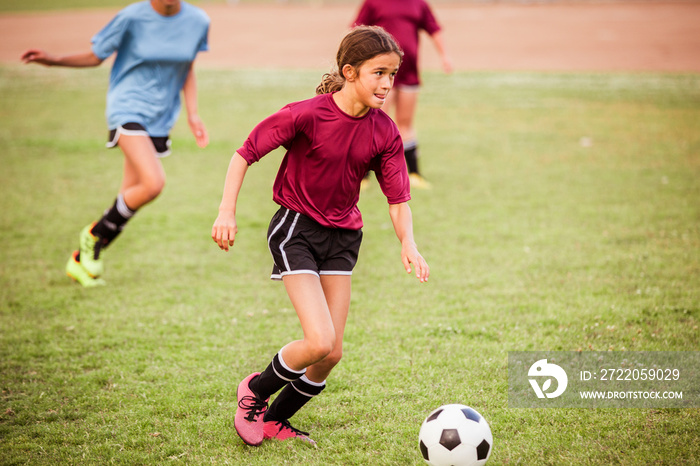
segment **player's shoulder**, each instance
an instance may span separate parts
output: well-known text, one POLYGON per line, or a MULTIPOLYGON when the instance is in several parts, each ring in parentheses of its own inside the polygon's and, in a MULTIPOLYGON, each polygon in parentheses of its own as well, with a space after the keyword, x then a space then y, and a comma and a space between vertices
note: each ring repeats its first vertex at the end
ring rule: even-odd
POLYGON ((183 1, 181 5, 183 9, 183 12, 195 18, 199 19, 199 20, 208 24, 210 23, 210 18, 206 12, 201 8, 183 1))
POLYGON ((396 129, 398 131, 395 123, 393 119, 382 109, 370 109, 370 116, 376 121, 377 121, 380 126, 385 127, 389 130, 392 131, 396 129))
POLYGON ((330 94, 320 94, 322 95, 317 95, 310 98, 289 103, 285 107, 292 111, 295 114, 314 114, 318 109, 328 107, 330 94))
POLYGON ((372 109, 372 116, 375 122, 374 127, 379 139, 385 142, 386 144, 391 145, 397 140, 401 139, 400 133, 396 124, 392 118, 382 109, 372 109))
POLYGON ((139 18, 141 17, 152 9, 148 0, 142 1, 130 4, 123 8, 118 14, 123 17, 134 18, 139 18))

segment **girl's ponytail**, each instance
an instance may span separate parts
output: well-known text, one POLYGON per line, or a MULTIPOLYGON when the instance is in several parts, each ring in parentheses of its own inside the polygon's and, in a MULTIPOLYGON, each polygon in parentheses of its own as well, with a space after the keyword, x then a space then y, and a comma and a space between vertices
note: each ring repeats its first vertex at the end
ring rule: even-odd
POLYGON ((341 77, 338 71, 336 69, 330 73, 325 73, 322 77, 321 83, 317 86, 316 91, 317 95, 332 93, 341 90, 344 85, 345 81, 343 77, 341 77))

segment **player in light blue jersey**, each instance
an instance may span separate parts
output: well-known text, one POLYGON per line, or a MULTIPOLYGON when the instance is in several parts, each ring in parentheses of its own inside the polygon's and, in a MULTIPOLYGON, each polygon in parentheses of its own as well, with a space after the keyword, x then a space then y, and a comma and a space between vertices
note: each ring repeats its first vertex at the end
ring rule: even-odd
POLYGON ((58 57, 33 48, 22 55, 24 63, 39 63, 47 66, 90 67, 98 66, 111 55, 116 54, 110 77, 106 113, 109 132, 108 147, 119 146, 125 158, 122 186, 114 203, 99 220, 81 230, 79 250, 73 252, 66 268, 67 274, 84 286, 93 286, 105 283, 100 277, 104 270, 101 252, 114 240, 137 210, 157 197, 165 185, 165 174, 159 158, 170 154, 169 133, 177 118, 181 107, 180 92, 183 92, 189 125, 198 145, 203 148, 208 144, 208 133, 198 114, 196 82, 193 65, 197 52, 208 50, 208 33, 210 20, 204 11, 180 0, 148 0, 129 5, 118 13, 102 30, 93 37, 91 51, 58 57))

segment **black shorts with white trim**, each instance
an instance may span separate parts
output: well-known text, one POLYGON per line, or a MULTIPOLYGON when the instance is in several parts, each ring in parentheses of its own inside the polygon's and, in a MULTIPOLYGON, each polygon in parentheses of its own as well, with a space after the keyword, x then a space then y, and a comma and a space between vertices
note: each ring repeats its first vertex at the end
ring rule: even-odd
POLYGON ((362 239, 362 230, 356 230, 329 228, 321 225, 314 220, 300 213, 281 207, 273 217, 270 223, 268 231, 268 246, 273 258, 274 263, 271 278, 279 280, 286 275, 296 274, 331 275, 351 275, 357 260, 362 239))
POLYGON ((171 141, 168 136, 158 137, 150 136, 146 130, 145 127, 138 123, 129 122, 119 126, 117 128, 110 130, 108 141, 105 147, 112 148, 117 146, 120 135, 133 135, 149 137, 153 143, 158 157, 162 158, 171 154, 171 141))

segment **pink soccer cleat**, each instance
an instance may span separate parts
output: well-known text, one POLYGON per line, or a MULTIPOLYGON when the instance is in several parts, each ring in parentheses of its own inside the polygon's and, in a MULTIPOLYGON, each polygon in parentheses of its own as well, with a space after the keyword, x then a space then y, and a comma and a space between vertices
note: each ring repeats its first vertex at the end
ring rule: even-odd
POLYGON ((238 386, 237 391, 238 409, 237 407, 234 423, 235 428, 238 434, 245 443, 251 446, 259 446, 262 442, 264 438, 263 430, 264 426, 263 416, 268 406, 269 397, 267 400, 262 400, 250 389, 249 384, 252 379, 261 373, 256 372, 245 378, 238 386))
POLYGON ((309 433, 297 429, 291 426, 288 420, 284 421, 268 421, 264 422, 264 439, 271 439, 285 440, 295 438, 308 443, 316 447, 316 442, 309 437, 309 433))

